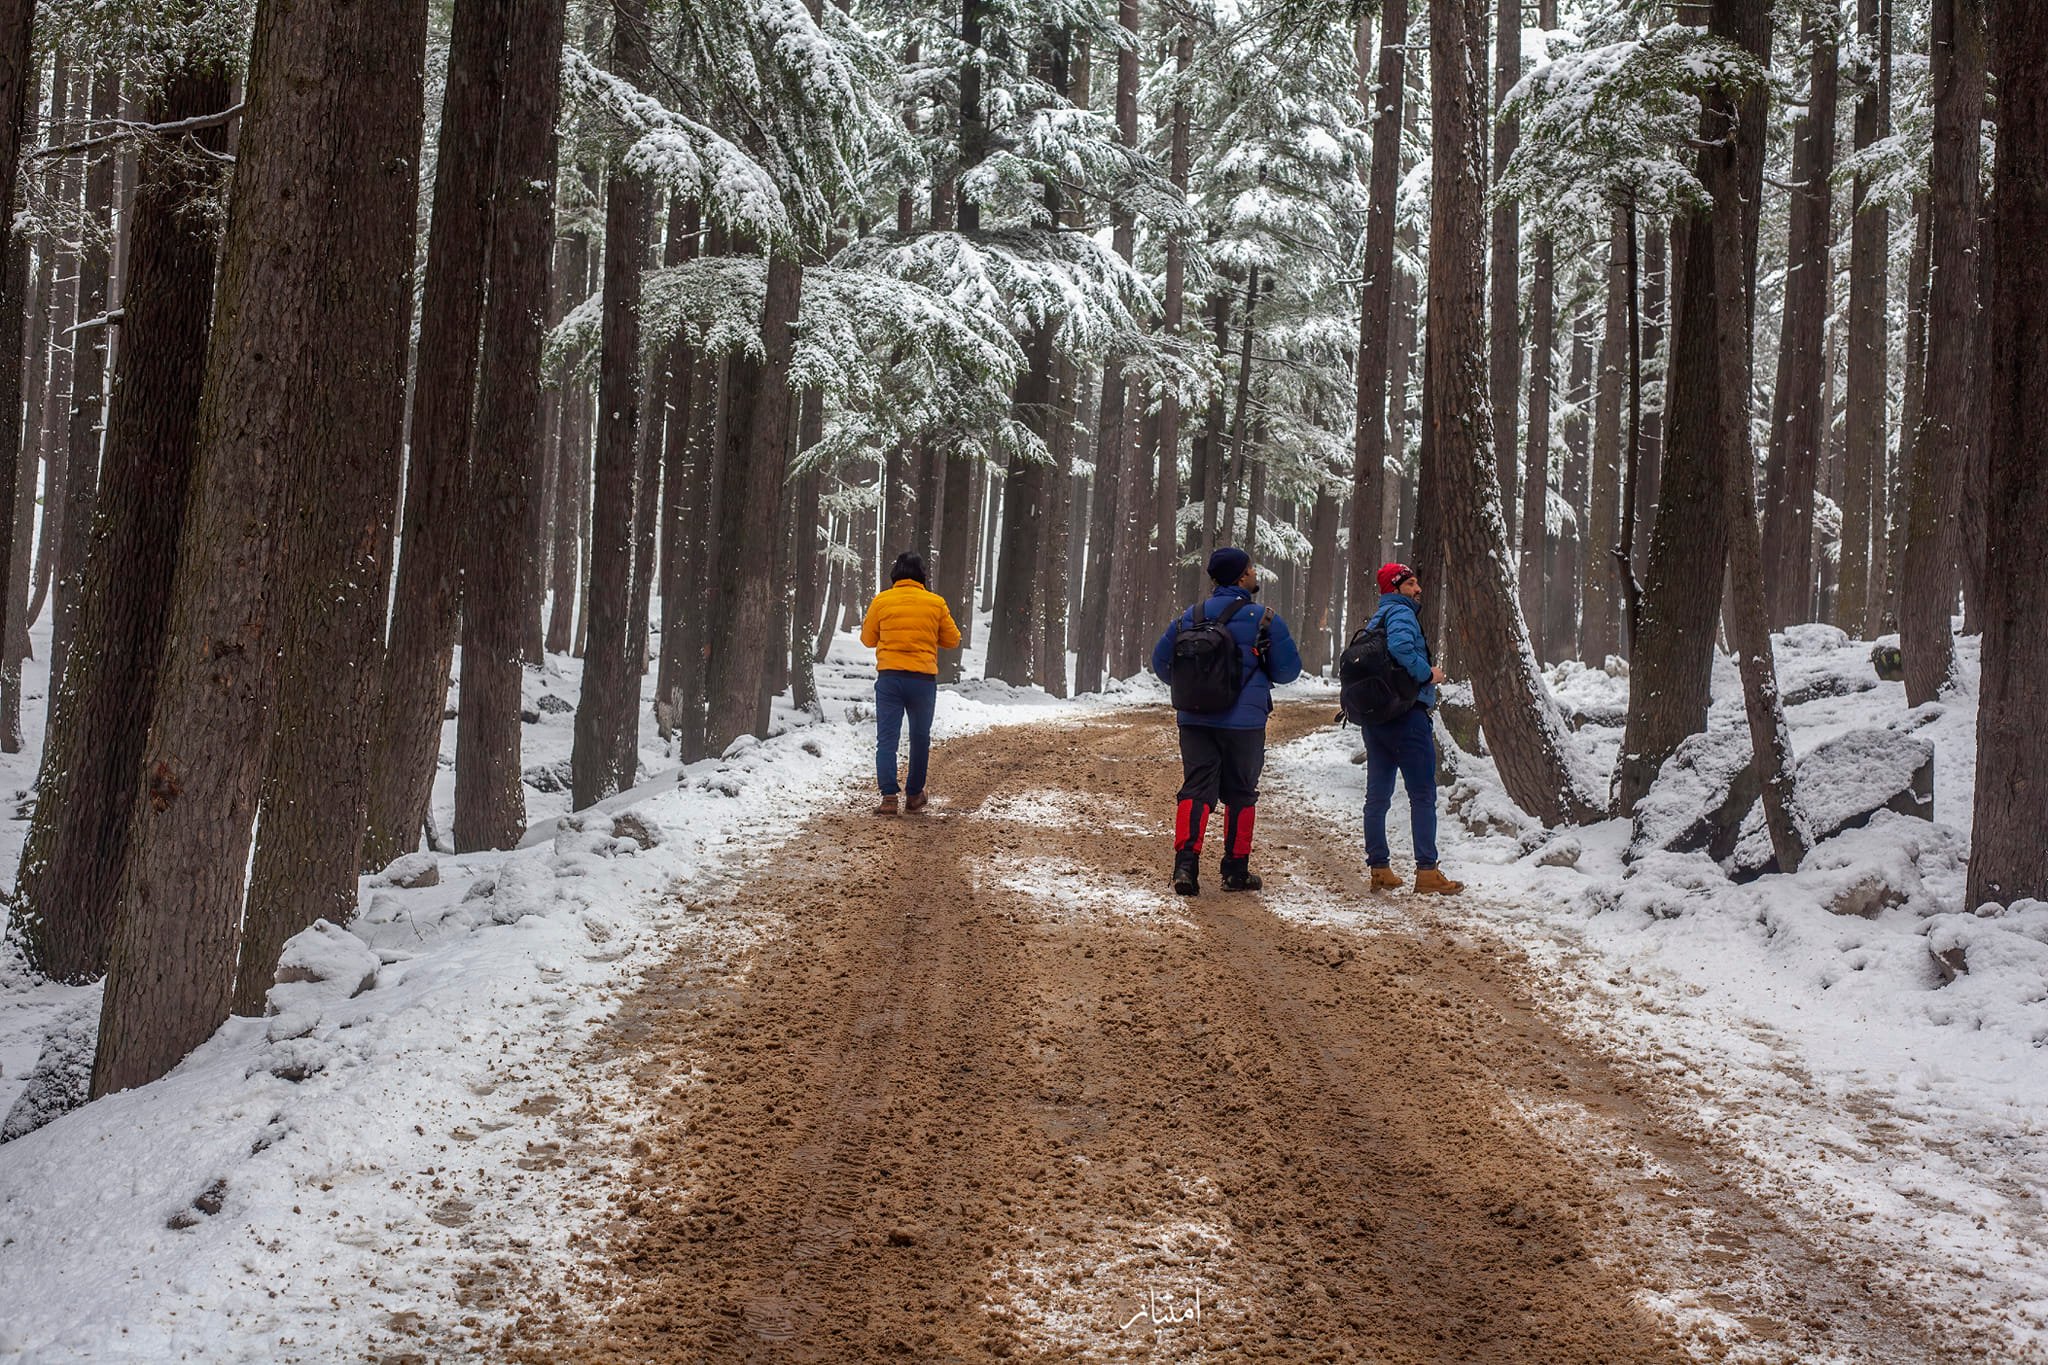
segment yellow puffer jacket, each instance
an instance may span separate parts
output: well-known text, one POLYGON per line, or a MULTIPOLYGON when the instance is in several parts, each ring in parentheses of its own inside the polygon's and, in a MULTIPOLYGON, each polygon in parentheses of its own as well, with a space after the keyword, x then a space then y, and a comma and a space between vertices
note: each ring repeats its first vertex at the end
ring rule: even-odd
POLYGON ((944 600, 914 579, 904 578, 874 598, 866 614, 861 631, 862 644, 877 651, 877 670, 937 675, 939 648, 958 648, 962 639, 944 600))

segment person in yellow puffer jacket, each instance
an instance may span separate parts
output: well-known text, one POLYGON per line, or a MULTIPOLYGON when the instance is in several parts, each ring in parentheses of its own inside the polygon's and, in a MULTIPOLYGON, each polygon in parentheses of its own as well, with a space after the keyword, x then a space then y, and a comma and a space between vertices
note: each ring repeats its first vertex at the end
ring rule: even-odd
POLYGON ((922 557, 906 551, 891 565, 891 587, 875 597, 866 614, 860 636, 862 644, 876 651, 877 776, 881 799, 874 813, 889 816, 899 813, 897 763, 901 729, 906 713, 910 721, 910 755, 903 809, 914 813, 925 808, 928 798, 925 790, 931 730, 937 692, 938 650, 960 647, 961 637, 944 599, 929 591, 922 557))

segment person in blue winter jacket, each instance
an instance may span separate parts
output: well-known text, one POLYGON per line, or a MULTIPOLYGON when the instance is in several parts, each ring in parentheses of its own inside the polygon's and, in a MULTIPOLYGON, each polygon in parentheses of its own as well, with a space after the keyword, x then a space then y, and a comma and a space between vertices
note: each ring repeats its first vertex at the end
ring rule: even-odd
MULTIPOLYGON (((1220 797, 1225 810, 1224 852, 1221 862, 1222 884, 1225 891, 1257 891, 1263 882, 1249 870, 1259 778, 1263 768, 1266 726, 1272 707, 1272 687, 1294 680, 1301 672, 1300 654, 1283 619, 1255 603, 1260 584, 1247 552, 1234 546, 1216 549, 1206 568, 1215 588, 1201 606, 1206 620, 1217 620, 1232 611, 1225 627, 1239 645, 1244 673, 1241 690, 1230 710, 1212 713, 1176 712, 1185 778, 1177 799, 1173 885, 1178 895, 1198 895, 1198 874, 1207 821, 1220 797)), ((1170 685, 1175 641, 1195 620, 1192 605, 1170 624, 1153 649, 1152 671, 1170 685)))
POLYGON ((1437 685, 1445 679, 1442 668, 1435 666, 1417 608, 1422 592, 1420 581, 1406 564, 1388 563, 1379 568, 1376 580, 1382 594, 1372 622, 1384 621, 1389 655, 1419 683, 1415 705, 1392 723, 1363 725, 1368 767, 1364 830, 1372 890, 1400 888, 1402 881, 1392 870, 1386 826, 1397 775, 1407 789, 1416 868, 1416 891, 1449 894, 1464 889, 1440 871, 1436 841, 1436 745, 1431 714, 1438 701, 1437 685))

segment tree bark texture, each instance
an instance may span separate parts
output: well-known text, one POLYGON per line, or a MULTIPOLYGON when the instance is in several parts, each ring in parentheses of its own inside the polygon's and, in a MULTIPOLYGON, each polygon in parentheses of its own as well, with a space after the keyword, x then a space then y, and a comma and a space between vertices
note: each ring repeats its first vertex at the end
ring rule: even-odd
MULTIPOLYGON (((1514 200, 1504 199, 1492 208, 1490 265, 1489 344, 1489 381, 1498 474, 1509 545, 1516 541, 1516 455, 1517 413, 1522 367, 1519 305, 1521 277, 1519 212, 1514 200)), ((1495 77, 1493 97, 1493 182, 1497 184, 1519 145, 1519 120, 1501 110, 1522 72, 1522 0, 1498 0, 1495 27, 1495 77)))
MULTIPOLYGON (((1850 274, 1844 444, 1843 525, 1838 583, 1839 625, 1855 639, 1873 633, 1873 546, 1881 547, 1881 532, 1873 534, 1885 462, 1889 339, 1887 326, 1889 213, 1882 203, 1870 202, 1868 175, 1858 175, 1852 191, 1850 274)), ((1861 152, 1889 134, 1889 22, 1880 22, 1879 8, 1891 0, 1858 0, 1858 34, 1879 47, 1881 75, 1867 83, 1857 103, 1854 122, 1855 148, 1861 152)))
POLYGON ((1597 804, 1573 768, 1569 734, 1548 698, 1522 622, 1509 565, 1483 363, 1483 185, 1485 105, 1476 77, 1484 64, 1485 0, 1431 0, 1431 54, 1433 178, 1427 360, 1429 387, 1428 419, 1436 446, 1433 464, 1441 479, 1440 527, 1453 610, 1469 662, 1479 716, 1509 796, 1547 824, 1572 823, 1597 815, 1597 804))
MULTIPOLYGON (((130 343, 121 350, 109 413, 104 482, 87 551, 79 611, 79 651, 54 699, 38 783, 39 794, 22 858, 10 931, 22 940, 30 965, 55 980, 80 983, 105 973, 115 926, 116 885, 129 835, 147 717, 153 701, 194 447, 219 238, 201 207, 225 173, 221 163, 181 143, 144 145, 133 203, 123 326, 130 343)), ((230 102, 230 81, 222 66, 179 64, 145 107, 148 121, 162 123, 214 113, 230 102)), ((199 148, 220 154, 227 142, 224 128, 191 133, 199 148)))
POLYGON ((1605 276, 1605 303, 1594 401, 1588 522, 1583 540, 1584 572, 1580 656, 1588 666, 1599 668, 1620 649, 1620 586, 1618 565, 1610 551, 1620 542, 1622 407, 1626 360, 1627 280, 1625 266, 1625 214, 1617 209, 1611 217, 1605 276))
POLYGON ((1938 696, 1951 683, 1954 657, 1951 622, 1961 556, 1957 532, 1964 481, 1972 456, 1972 439, 1981 416, 1974 396, 1981 113, 1987 84, 1981 0, 1933 0, 1930 61, 1934 93, 1934 147, 1930 186, 1930 272, 1924 406, 1913 446, 1903 581, 1900 587, 1900 635, 1908 704, 1917 706, 1938 696))
POLYGON ((1377 599, 1374 575, 1387 549, 1382 543, 1383 506, 1387 497, 1386 465, 1390 454, 1399 459, 1400 447, 1389 443, 1390 410, 1405 402, 1405 394, 1391 391, 1390 335, 1395 295, 1395 212, 1400 173, 1408 0, 1386 0, 1382 14, 1381 46, 1378 60, 1361 293, 1361 317, 1356 376, 1356 416, 1354 436, 1354 487, 1349 509, 1346 602, 1346 632, 1361 628, 1377 599))
POLYGON ((171 601, 162 670, 138 777, 142 785, 124 866, 92 1084, 96 1096, 146 1082, 164 1074, 217 1027, 229 1009, 251 829, 272 735, 281 532, 290 511, 287 491, 328 486, 340 497, 364 494, 324 457, 335 453, 306 436, 324 418, 353 438, 385 399, 355 380, 397 388, 398 377, 349 363, 372 349, 330 306, 338 264, 353 260, 372 200, 404 205, 404 264, 390 276, 353 280, 350 285, 393 306, 408 292, 425 12, 411 5, 382 0, 351 8, 259 5, 229 222, 198 425, 197 453, 171 601), (413 141, 390 136, 411 120, 413 141))
POLYGON ((524 551, 542 459, 541 362, 553 223, 557 151, 555 130, 564 26, 564 0, 511 0, 500 125, 477 417, 471 444, 453 833, 458 850, 513 847, 526 830, 526 815, 521 770, 521 679, 530 590, 525 553, 506 553, 507 535, 517 535, 524 551))
POLYGON ((487 262, 489 258, 510 0, 459 0, 454 9, 424 276, 401 545, 372 757, 373 779, 364 848, 365 865, 377 868, 418 846, 439 757, 460 604, 469 453, 487 262))
POLYGON ((2040 723, 2048 697, 2048 544, 2041 512, 2048 503, 2048 256, 2041 248, 2048 239, 2048 12, 2023 0, 1995 0, 1993 28, 1999 107, 1990 239, 1993 287, 1989 290, 1991 367, 1984 390, 1992 425, 1988 451, 1987 540, 1974 825, 1965 909, 2048 896, 2048 841, 2043 839, 2044 787, 2048 787, 2048 727, 2040 723))

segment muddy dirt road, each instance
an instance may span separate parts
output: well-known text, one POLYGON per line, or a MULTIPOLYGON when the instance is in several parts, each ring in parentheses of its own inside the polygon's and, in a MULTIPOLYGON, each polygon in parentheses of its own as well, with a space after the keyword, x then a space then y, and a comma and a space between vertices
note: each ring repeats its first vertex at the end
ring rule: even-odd
MULTIPOLYGON (((1133 712, 1082 723, 1001 730, 940 749, 928 814, 883 822, 849 800, 736 890, 736 902, 788 917, 735 988, 708 981, 685 956, 655 974, 621 1016, 607 1045, 634 1056, 657 1117, 641 1127, 613 1199, 616 1232, 536 1358, 615 1362, 1084 1360, 1618 1362, 1707 1358, 1927 1360, 1942 1352, 1864 1297, 1856 1265, 1784 1227, 1738 1192, 1718 1157, 1659 1125, 1648 1099, 1531 1010, 1514 957, 1405 894, 1368 903, 1354 844, 1266 790, 1255 865, 1267 879, 1263 896, 1221 895, 1210 856, 1200 899, 1169 894, 1166 827, 1178 774, 1167 716, 1133 712)), ((1275 744, 1325 718, 1320 706, 1276 717, 1275 744)))

